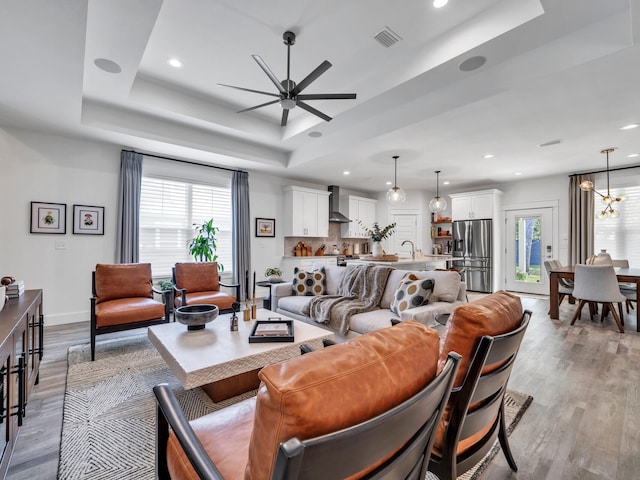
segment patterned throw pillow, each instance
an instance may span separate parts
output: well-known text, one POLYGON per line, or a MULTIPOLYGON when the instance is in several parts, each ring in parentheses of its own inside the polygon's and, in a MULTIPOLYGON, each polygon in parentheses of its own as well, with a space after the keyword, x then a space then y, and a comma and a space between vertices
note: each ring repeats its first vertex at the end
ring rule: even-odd
POLYGON ((292 286, 294 295, 301 296, 309 296, 324 295, 326 291, 326 276, 324 268, 310 272, 295 267, 294 270, 293 284, 292 286))
POLYGON ((409 273, 401 280, 395 293, 393 303, 391 306, 391 311, 400 316, 402 311, 412 308, 427 304, 430 296, 433 291, 434 283, 432 279, 419 279, 414 273, 409 273))

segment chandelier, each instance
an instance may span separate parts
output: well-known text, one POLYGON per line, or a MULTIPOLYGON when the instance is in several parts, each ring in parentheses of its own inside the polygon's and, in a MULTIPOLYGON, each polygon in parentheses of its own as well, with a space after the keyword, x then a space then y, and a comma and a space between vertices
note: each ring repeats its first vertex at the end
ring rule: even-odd
POLYGON ((396 155, 392 157, 394 160, 394 186, 388 190, 386 197, 387 201, 390 206, 398 206, 405 202, 406 196, 405 191, 397 186, 397 159, 400 157, 396 155))
POLYGON ((616 148, 609 148, 601 151, 602 154, 606 154, 606 162, 607 190, 606 195, 604 195, 596 190, 595 191, 593 182, 586 180, 580 183, 580 189, 584 191, 592 191, 601 197, 601 201, 605 205, 603 210, 598 213, 597 218, 602 219, 608 217, 614 219, 619 217, 619 212, 614 207, 615 204, 623 201, 626 197, 623 196, 619 197, 613 197, 610 192, 609 171, 609 153, 614 151, 616 148))
POLYGON ((447 204, 446 200, 439 195, 439 176, 440 170, 435 171, 437 180, 436 181, 436 195, 429 203, 429 208, 431 212, 435 213, 439 213, 443 212, 446 208, 447 204))

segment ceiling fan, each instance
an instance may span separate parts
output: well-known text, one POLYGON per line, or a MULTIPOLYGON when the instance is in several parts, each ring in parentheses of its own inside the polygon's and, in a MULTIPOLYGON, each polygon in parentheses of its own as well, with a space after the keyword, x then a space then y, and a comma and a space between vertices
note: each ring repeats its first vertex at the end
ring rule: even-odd
POLYGON ((224 84, 218 85, 255 93, 276 97, 278 99, 252 107, 241 110, 236 113, 246 112, 277 103, 280 103, 283 110, 281 122, 282 127, 287 125, 289 111, 297 106, 327 121, 333 119, 304 102, 310 100, 355 99, 357 94, 301 94, 301 92, 333 65, 327 59, 301 81, 297 83, 290 79, 290 47, 295 44, 296 35, 290 31, 286 31, 283 35, 284 42, 287 47, 287 79, 280 82, 260 56, 252 55, 254 59, 277 88, 278 93, 273 93, 224 84))

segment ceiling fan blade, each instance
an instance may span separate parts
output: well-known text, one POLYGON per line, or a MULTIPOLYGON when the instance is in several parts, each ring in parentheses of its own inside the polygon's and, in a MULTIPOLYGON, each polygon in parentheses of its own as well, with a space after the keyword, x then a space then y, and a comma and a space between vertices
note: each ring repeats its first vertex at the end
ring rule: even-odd
POLYGON ((326 60, 322 63, 306 77, 300 82, 296 86, 291 92, 292 96, 296 96, 306 88, 310 84, 314 81, 327 70, 333 65, 328 61, 326 60))
POLYGON ((355 99, 357 94, 306 94, 296 96, 300 100, 313 100, 336 99, 355 99))
POLYGON ((280 101, 278 100, 274 100, 259 105, 241 110, 236 113, 241 113, 253 110, 266 106, 277 103, 280 101))
POLYGON ((279 97, 279 95, 274 93, 250 89, 242 87, 235 86, 224 84, 218 83, 219 86, 222 86, 249 92, 278 97, 279 97))
POLYGON ((281 83, 275 75, 261 58, 260 56, 256 55, 251 55, 265 73, 274 84, 280 93, 285 94, 287 93, 281 83))
POLYGON ((281 122, 281 126, 283 127, 287 125, 287 123, 289 111, 288 109, 283 109, 282 117, 281 122))
POLYGON ((297 106, 327 121, 331 121, 333 119, 332 118, 312 107, 305 103, 301 101, 297 101, 297 106))

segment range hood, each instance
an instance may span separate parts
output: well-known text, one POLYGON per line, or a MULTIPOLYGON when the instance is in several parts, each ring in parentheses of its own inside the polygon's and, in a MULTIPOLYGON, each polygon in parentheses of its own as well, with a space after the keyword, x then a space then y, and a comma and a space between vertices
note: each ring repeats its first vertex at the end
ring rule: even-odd
POLYGON ((328 191, 332 193, 329 198, 329 222, 336 223, 347 223, 351 221, 339 211, 339 186, 328 186, 328 191))

